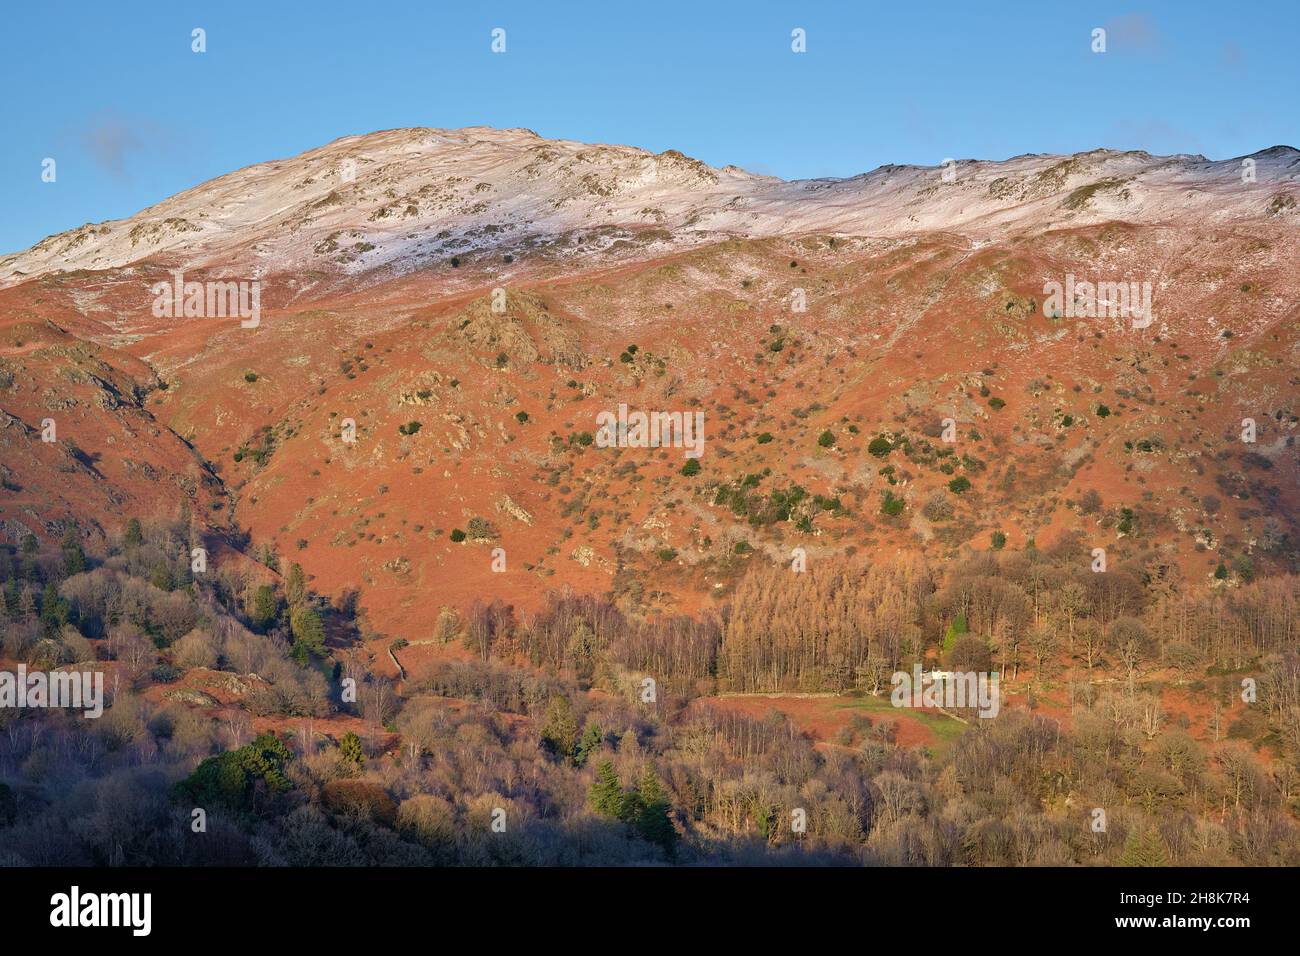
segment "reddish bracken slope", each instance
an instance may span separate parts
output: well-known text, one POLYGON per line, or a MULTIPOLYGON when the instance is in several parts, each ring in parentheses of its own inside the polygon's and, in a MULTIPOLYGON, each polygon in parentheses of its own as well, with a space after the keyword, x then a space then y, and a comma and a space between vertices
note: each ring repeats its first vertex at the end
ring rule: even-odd
POLYGON ((890 168, 850 180, 791 183, 705 166, 678 154, 545 141, 524 131, 400 131, 352 139, 215 180, 122 222, 83 227, 0 263, 0 531, 55 536, 69 519, 89 535, 115 532, 129 516, 174 511, 184 496, 214 531, 241 533, 304 567, 322 593, 359 589, 372 628, 417 640, 432 628, 438 607, 495 596, 529 609, 552 587, 615 593, 630 607, 696 609, 722 597, 750 562, 845 552, 922 552, 944 560, 1004 538, 1010 547, 1076 538, 1083 562, 1094 548, 1168 564, 1210 584, 1221 561, 1296 569, 1298 285, 1295 195, 1300 153, 1280 147, 1255 155, 1257 180, 1243 183, 1240 162, 1102 152, 957 165, 952 183, 938 169, 890 168), (632 410, 704 413, 705 443, 696 474, 681 448, 599 448, 596 417, 623 404, 632 410), (260 321, 158 315, 156 286, 176 269, 189 281, 258 281, 260 321), (1149 285, 1150 318, 1089 313, 1088 299, 1053 304, 1046 291, 1069 280, 1149 285))

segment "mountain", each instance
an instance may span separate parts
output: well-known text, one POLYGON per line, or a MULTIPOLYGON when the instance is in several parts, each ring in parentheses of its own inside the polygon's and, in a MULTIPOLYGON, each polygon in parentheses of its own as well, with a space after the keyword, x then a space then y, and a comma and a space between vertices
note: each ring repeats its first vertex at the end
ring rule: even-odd
POLYGON ((245 553, 301 563, 316 590, 341 600, 355 591, 375 639, 427 632, 435 610, 497 595, 527 610, 557 588, 612 594, 635 614, 714 607, 754 565, 863 552, 951 562, 992 547, 1073 546, 1086 564, 1092 549, 1211 588, 1230 585, 1218 568, 1297 567, 1297 180, 1300 152, 1280 146, 1234 160, 1107 151, 882 169, 851 178, 785 182, 668 153, 543 139, 525 130, 467 129, 376 132, 228 174, 123 220, 80 227, 0 260, 0 534, 56 539, 70 520, 89 538, 115 535, 130 516, 173 515, 183 498, 209 533, 245 553), (704 416, 705 445, 695 474, 681 448, 600 448, 597 423, 620 408, 704 416), (187 281, 258 281, 260 322, 160 314, 157 289, 181 270, 187 281), (1090 292, 1052 304, 1049 287, 1080 281, 1151 296, 1149 324, 1107 311, 1090 292), (1239 439, 1249 417, 1256 441, 1239 439))
POLYGON ((1071 156, 1025 155, 1002 162, 948 161, 941 167, 889 166, 853 178, 787 181, 751 174, 732 166, 718 170, 673 150, 655 154, 636 148, 544 139, 529 131, 479 128, 456 130, 406 129, 344 138, 293 158, 258 164, 190 189, 124 220, 92 224, 47 238, 26 252, 0 258, 0 283, 13 283, 59 271, 115 269, 145 259, 166 259, 193 269, 213 265, 257 275, 318 270, 354 274, 382 267, 398 273, 487 249, 522 251, 551 246, 579 231, 605 230, 604 245, 631 240, 645 251, 665 250, 730 236, 767 237, 824 234, 891 237, 927 232, 954 232, 987 240, 1022 230, 1079 227, 1118 219, 1137 224, 1195 223, 1222 226, 1296 216, 1294 198, 1300 171, 1300 152, 1278 146, 1243 158, 1212 162, 1200 156, 1155 157, 1142 152, 1096 150, 1071 156), (1253 163, 1254 182, 1243 183, 1243 162, 1253 163))

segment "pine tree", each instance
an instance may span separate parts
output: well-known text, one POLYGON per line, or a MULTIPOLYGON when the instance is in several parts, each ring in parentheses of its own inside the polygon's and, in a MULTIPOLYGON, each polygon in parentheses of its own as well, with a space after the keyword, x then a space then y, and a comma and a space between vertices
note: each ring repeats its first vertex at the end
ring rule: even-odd
POLYGON ((1128 835, 1119 865, 1126 867, 1154 867, 1167 866, 1169 863, 1167 846, 1157 830, 1152 827, 1133 829, 1128 835))
POLYGON ((55 584, 51 582, 45 586, 40 603, 40 619, 47 634, 56 634, 69 619, 71 612, 71 607, 68 601, 61 597, 55 584))
POLYGON ((255 590, 251 615, 253 626, 263 630, 267 629, 277 616, 279 611, 278 603, 273 588, 269 585, 261 585, 255 590))
POLYGON ((600 750, 604 743, 604 733, 597 724, 592 723, 587 725, 580 740, 575 757, 575 763, 579 766, 585 765, 592 755, 600 750))
POLYGON ((69 528, 65 533, 62 543, 62 547, 64 562, 64 572, 66 577, 86 571, 86 559, 79 538, 75 529, 69 528))
POLYGON ((574 744, 577 734, 577 726, 570 702, 566 696, 557 694, 552 697, 548 705, 545 723, 541 733, 542 742, 552 753, 567 761, 572 761, 574 754, 574 744))
POLYGON ((365 758, 363 745, 358 735, 350 731, 343 736, 340 742, 340 756, 345 763, 353 765, 357 768, 361 768, 364 764, 365 758))
POLYGON ((637 788, 633 787, 622 793, 616 815, 621 821, 632 826, 638 826, 645 809, 645 804, 637 788))
POLYGON ((638 786, 640 802, 640 807, 634 824, 642 838, 661 847, 670 857, 674 856, 678 835, 669 815, 672 806, 663 789, 654 764, 647 762, 638 786))
POLYGON ((653 762, 646 762, 638 786, 641 796, 648 805, 658 802, 666 803, 667 800, 653 762))
POLYGON ((302 607, 292 614, 290 621, 290 628, 296 644, 301 646, 310 652, 319 656, 323 654, 325 634, 322 620, 317 612, 309 607, 302 607))
POLYGON ((617 818, 623 801, 623 792, 612 763, 607 760, 598 765, 595 780, 589 789, 589 803, 594 811, 608 818, 617 818))
POLYGON ((123 545, 128 548, 133 548, 139 546, 143 541, 142 529, 139 520, 135 518, 131 518, 127 524, 123 539, 123 545))
POLYGON ((291 566, 285 585, 286 599, 291 610, 297 608, 302 602, 306 595, 306 584, 304 572, 300 565, 295 562, 291 566))

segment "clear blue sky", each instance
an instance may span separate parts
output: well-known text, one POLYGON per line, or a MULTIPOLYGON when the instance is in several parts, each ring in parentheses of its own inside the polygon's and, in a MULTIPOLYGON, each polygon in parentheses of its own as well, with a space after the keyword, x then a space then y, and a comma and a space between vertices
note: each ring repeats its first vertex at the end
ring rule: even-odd
POLYGON ((857 174, 887 163, 937 164, 947 157, 998 159, 1025 152, 1071 152, 1101 146, 1234 157, 1279 143, 1300 146, 1299 1, 1283 0, 1234 4, 1196 0, 1130 4, 1045 0, 1022 2, 707 2, 607 0, 603 2, 354 1, 65 2, 9 3, 0 16, 0 77, 8 94, 0 124, 0 252, 15 251, 81 223, 125 216, 176 192, 250 163, 288 156, 344 135, 396 127, 523 126, 546 136, 680 150, 716 166, 730 163, 785 178, 857 174), (1106 54, 1089 51, 1094 27, 1108 28, 1106 54), (190 52, 193 27, 207 29, 207 53, 190 52), (504 56, 489 51, 493 27, 507 30, 504 56), (807 54, 790 52, 794 27, 807 30, 807 54), (57 183, 40 181, 43 158, 57 159, 57 183))

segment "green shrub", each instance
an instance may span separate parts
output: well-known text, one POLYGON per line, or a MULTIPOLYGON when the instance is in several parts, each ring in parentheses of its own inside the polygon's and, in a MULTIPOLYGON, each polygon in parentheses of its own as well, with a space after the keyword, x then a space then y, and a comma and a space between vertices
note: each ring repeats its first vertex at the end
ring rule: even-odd
POLYGON ((1135 514, 1131 508, 1121 508, 1121 519, 1117 527, 1119 532, 1125 534, 1129 534, 1133 532, 1135 525, 1135 514))
POLYGON ((259 780, 272 795, 292 788, 283 766, 293 758, 289 749, 270 732, 266 732, 244 747, 205 759, 192 774, 177 786, 178 791, 195 805, 203 806, 217 804, 241 810, 251 810, 259 780))
POLYGON ((360 767, 364 764, 365 758, 363 745, 359 737, 355 732, 349 731, 343 737, 340 742, 340 757, 345 762, 360 767))
POLYGON ((834 497, 828 497, 820 495, 814 495, 813 502, 820 511, 829 511, 838 515, 843 513, 844 509, 838 496, 834 497))
POLYGON ((162 662, 152 668, 150 672, 150 679, 159 683, 170 683, 180 678, 184 672, 180 669, 172 664, 167 662, 162 662))

